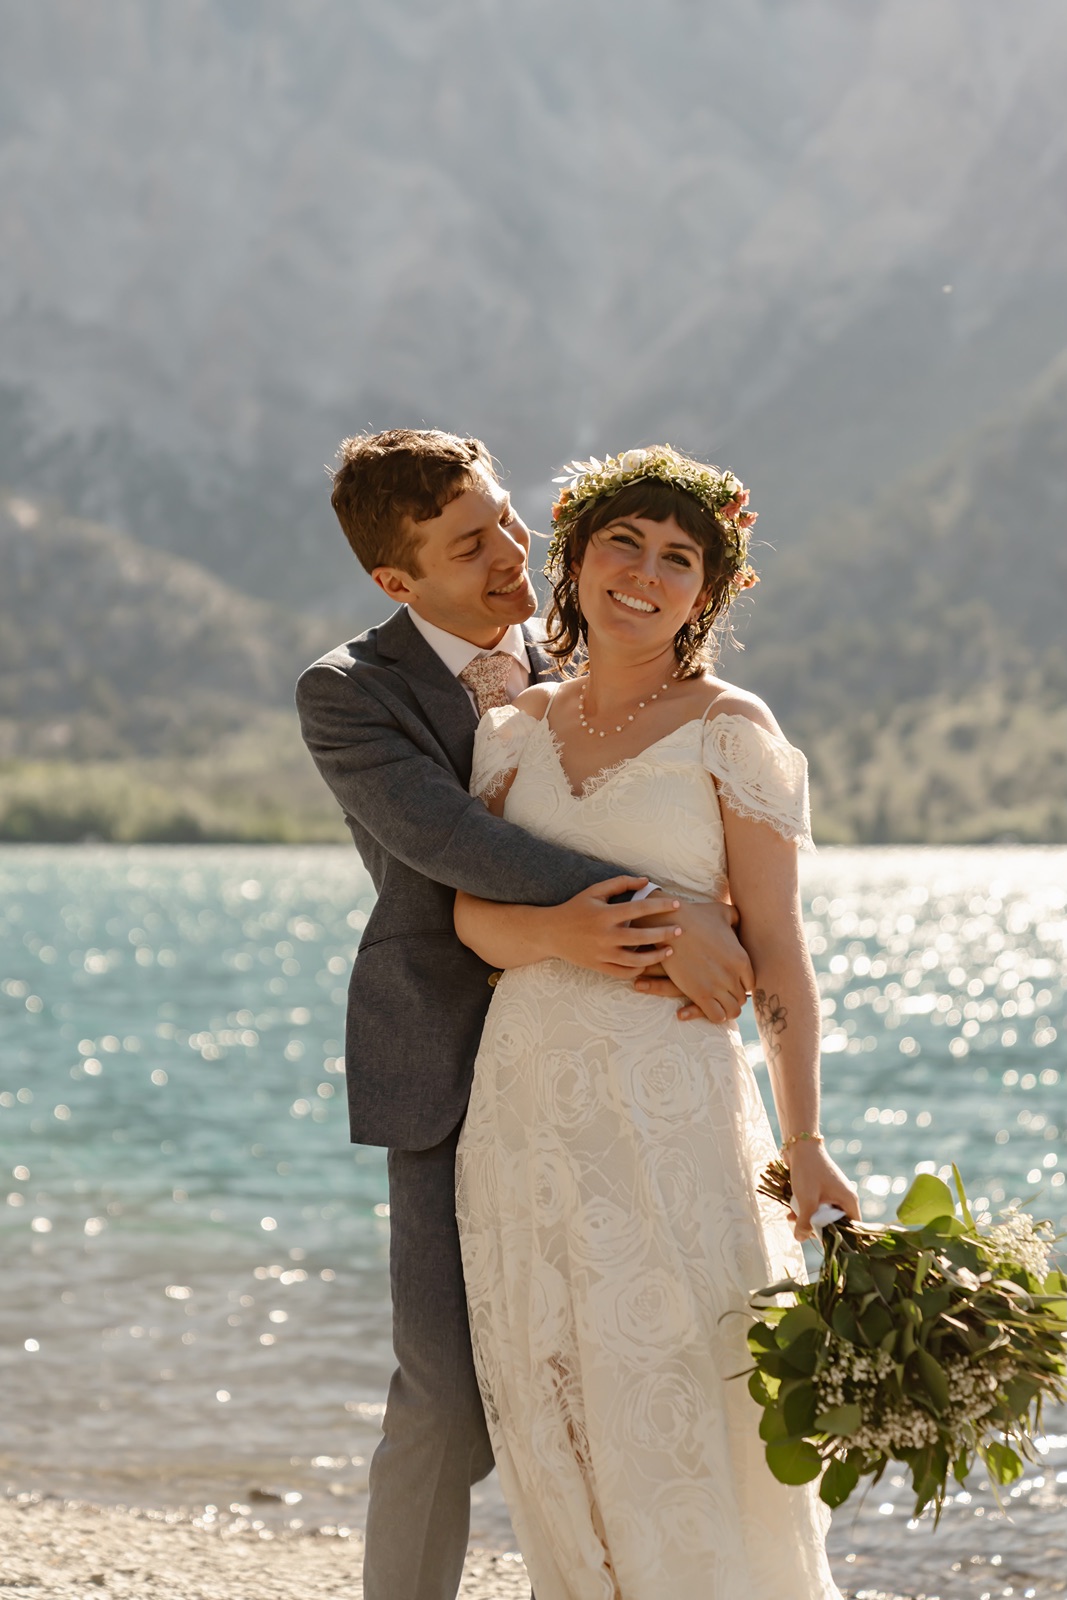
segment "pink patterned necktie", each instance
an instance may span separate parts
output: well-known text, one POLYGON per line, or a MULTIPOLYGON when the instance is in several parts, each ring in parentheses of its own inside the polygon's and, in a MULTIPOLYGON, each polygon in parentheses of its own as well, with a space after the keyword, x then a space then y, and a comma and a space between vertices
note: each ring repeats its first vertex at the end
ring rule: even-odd
POLYGON ((477 655, 458 675, 459 680, 474 694, 479 718, 490 708, 505 706, 511 702, 507 690, 507 684, 513 662, 510 656, 501 652, 477 655))

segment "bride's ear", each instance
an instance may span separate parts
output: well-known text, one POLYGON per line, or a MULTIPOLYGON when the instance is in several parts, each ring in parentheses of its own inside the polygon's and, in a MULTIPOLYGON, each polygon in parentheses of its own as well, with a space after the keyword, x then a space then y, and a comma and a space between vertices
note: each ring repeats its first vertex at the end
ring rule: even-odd
POLYGON ((708 603, 712 590, 711 585, 706 585, 696 600, 687 620, 690 625, 698 621, 708 603))

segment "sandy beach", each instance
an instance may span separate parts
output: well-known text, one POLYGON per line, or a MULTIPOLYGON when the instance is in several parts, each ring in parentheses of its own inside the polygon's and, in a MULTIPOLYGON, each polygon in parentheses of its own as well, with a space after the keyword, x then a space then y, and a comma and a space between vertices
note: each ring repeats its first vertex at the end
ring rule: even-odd
MULTIPOLYGON (((361 1600, 362 1540, 356 1532, 321 1529, 309 1532, 253 1525, 260 1519, 143 1511, 23 1494, 0 1501, 0 1591, 6 1600, 148 1600, 361 1600)), ((528 1600, 529 1584, 521 1559, 512 1554, 470 1550, 460 1600, 528 1600)))
MULTIPOLYGON (((295 1527, 281 1517, 282 1507, 237 1504, 171 1511, 108 1505, 10 1489, 0 1500, 0 1592, 6 1600, 362 1600, 362 1537, 343 1523, 295 1527)), ((972 1527, 972 1537, 936 1554, 928 1539, 898 1552, 898 1571, 907 1570, 909 1581, 891 1590, 884 1588, 873 1569, 876 1551, 853 1539, 856 1552, 832 1560, 844 1600, 1052 1600, 1067 1594, 1067 1568, 1061 1519, 1050 1500, 1039 1538, 1025 1538, 1004 1556, 1005 1523, 972 1527)), ((529 1582, 523 1562, 515 1551, 470 1549, 459 1600, 529 1600, 529 1582)))
MULTIPOLYGON (((213 1508, 197 1513, 102 1506, 30 1492, 9 1494, 0 1503, 0 1591, 6 1600, 362 1600, 362 1540, 357 1531, 329 1524, 310 1530, 267 1526, 262 1519, 213 1508)), ((525 1566, 517 1553, 469 1550, 459 1600, 528 1600, 530 1588, 525 1566)), ((844 1592, 847 1600, 910 1600, 872 1588, 844 1592)), ((917 1591, 913 1600, 928 1600, 917 1591)))

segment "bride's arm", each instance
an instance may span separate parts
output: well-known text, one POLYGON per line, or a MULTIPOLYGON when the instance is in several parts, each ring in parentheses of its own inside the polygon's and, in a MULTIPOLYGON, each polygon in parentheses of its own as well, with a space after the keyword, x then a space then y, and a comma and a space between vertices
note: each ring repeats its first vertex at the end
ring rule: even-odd
MULTIPOLYGON (((796 843, 781 836, 769 823, 742 817, 724 804, 722 810, 731 894, 740 914, 742 935, 754 972, 753 1006, 770 1077, 783 1145, 799 1134, 819 1133, 820 1012, 818 990, 805 938, 798 882, 796 843)), ((794 1190, 795 1232, 799 1238, 811 1237, 810 1214, 824 1202, 837 1206, 854 1218, 860 1216, 856 1191, 819 1142, 798 1138, 785 1152, 794 1190)))
MULTIPOLYGON (((479 899, 462 891, 457 892, 454 916, 458 938, 491 965, 502 968, 524 965, 556 957, 612 977, 632 980, 638 973, 670 956, 672 928, 652 930, 629 926, 635 912, 631 903, 611 904, 613 897, 645 887, 647 878, 618 875, 595 885, 557 906, 510 905, 479 899)), ((657 894, 641 902, 642 909, 668 912, 679 907, 679 901, 657 894)))

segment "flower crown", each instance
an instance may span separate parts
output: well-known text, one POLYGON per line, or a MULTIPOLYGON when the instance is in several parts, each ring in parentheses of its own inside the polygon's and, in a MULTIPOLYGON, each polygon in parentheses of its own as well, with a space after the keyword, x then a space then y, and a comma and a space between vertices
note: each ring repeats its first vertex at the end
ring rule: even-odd
POLYGON ((558 575, 571 527, 585 506, 643 478, 655 478, 689 494, 711 511, 722 529, 735 567, 729 581, 731 599, 760 580, 748 561, 750 531, 759 514, 746 510, 750 493, 731 471, 703 465, 684 456, 668 445, 642 449, 631 449, 617 456, 571 462, 553 482, 562 485, 552 510, 554 528, 545 565, 546 576, 558 575))

